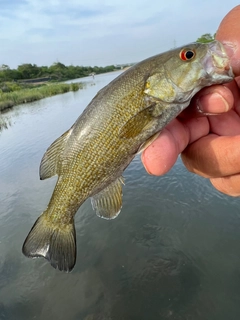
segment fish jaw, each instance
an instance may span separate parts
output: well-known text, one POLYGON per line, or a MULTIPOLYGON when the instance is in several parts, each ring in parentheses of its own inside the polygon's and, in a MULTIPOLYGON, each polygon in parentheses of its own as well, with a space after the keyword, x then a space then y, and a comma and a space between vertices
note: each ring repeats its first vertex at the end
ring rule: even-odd
POLYGON ((202 63, 203 67, 205 70, 208 76, 206 79, 208 78, 208 84, 209 82, 209 78, 213 79, 212 80, 212 84, 217 83, 224 83, 232 81, 234 77, 234 72, 233 74, 232 68, 230 64, 230 60, 227 54, 223 45, 218 41, 214 41, 208 44, 208 54, 203 58, 202 63))

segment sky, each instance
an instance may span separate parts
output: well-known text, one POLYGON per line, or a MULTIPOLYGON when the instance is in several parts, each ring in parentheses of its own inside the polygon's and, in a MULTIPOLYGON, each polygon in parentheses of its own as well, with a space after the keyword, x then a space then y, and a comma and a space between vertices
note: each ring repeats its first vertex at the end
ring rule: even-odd
POLYGON ((0 66, 5 63, 12 69, 24 63, 49 66, 56 62, 60 62, 66 65, 95 66, 102 66, 137 62, 151 56, 194 41, 203 34, 208 33, 214 34, 223 17, 234 7, 240 3, 233 0, 224 1, 214 0, 191 1, 187 0, 178 1, 160 0, 47 0, 0 0, 0 66))

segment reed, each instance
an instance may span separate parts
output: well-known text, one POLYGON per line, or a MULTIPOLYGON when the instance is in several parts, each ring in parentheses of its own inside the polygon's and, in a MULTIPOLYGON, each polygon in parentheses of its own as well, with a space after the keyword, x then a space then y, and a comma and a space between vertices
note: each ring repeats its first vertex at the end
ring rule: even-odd
POLYGON ((3 90, 0 90, 0 111, 7 109, 20 104, 31 102, 38 100, 55 95, 65 93, 71 91, 76 91, 83 87, 81 83, 73 83, 69 84, 61 83, 55 83, 53 84, 46 84, 38 87, 32 88, 18 89, 14 91, 8 92, 3 92, 3 90))

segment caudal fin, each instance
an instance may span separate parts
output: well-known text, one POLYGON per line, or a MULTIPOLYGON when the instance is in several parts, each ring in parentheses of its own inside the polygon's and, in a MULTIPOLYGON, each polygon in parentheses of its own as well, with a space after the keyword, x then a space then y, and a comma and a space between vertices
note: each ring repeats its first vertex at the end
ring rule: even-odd
POLYGON ((49 261, 53 267, 61 271, 70 272, 73 268, 75 264, 76 260, 76 237, 75 232, 74 221, 70 224, 56 227, 43 213, 37 220, 33 226, 26 239, 23 245, 22 251, 25 256, 32 258, 39 257, 43 257, 49 261))

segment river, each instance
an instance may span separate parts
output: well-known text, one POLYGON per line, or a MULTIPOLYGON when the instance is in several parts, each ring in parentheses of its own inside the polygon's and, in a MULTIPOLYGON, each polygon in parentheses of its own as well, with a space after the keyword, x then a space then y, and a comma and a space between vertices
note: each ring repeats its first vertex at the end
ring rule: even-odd
POLYGON ((118 218, 110 221, 98 218, 93 211, 89 199, 84 203, 76 216, 76 227, 78 254, 75 268, 69 275, 53 269, 45 259, 29 259, 22 255, 21 249, 24 239, 38 216, 46 208, 56 181, 56 177, 42 181, 39 180, 39 165, 44 152, 51 143, 71 126, 97 92, 119 74, 119 71, 82 79, 86 84, 83 90, 67 93, 16 107, 12 110, 0 115, 5 124, 0 133, 0 315, 0 319, 19 320, 37 319, 76 320, 224 320, 240 320, 240 200, 223 195, 216 191, 207 180, 187 172, 179 158, 172 171, 162 177, 154 177, 146 174, 138 155, 125 172, 125 181, 122 211, 118 218))

